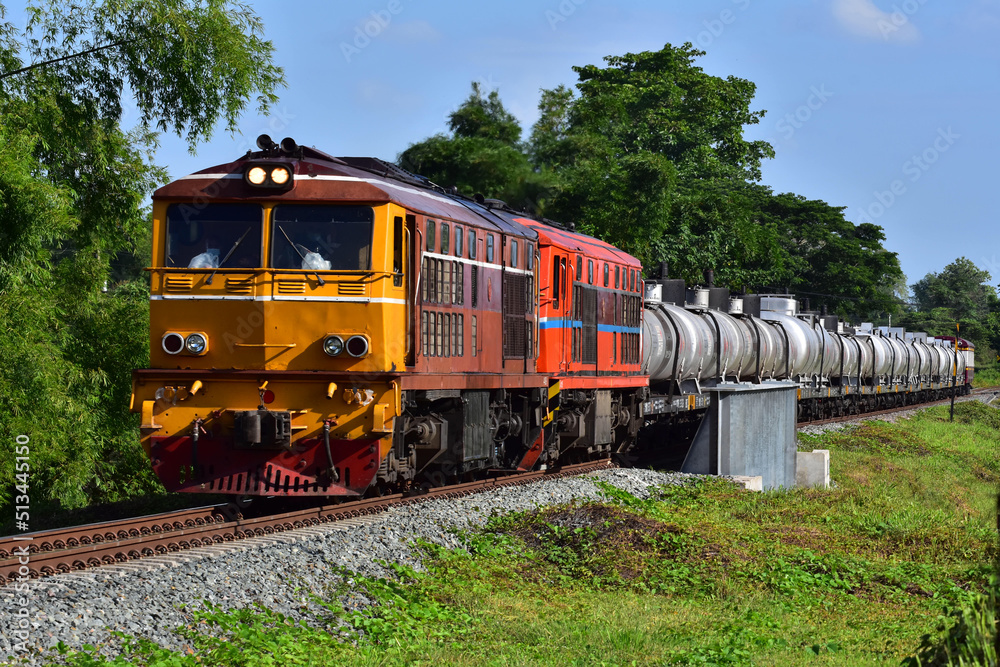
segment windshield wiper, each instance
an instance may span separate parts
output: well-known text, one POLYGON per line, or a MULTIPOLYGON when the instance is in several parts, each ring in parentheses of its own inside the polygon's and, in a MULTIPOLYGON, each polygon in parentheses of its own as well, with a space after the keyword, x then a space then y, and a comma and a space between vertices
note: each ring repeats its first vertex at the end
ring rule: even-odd
MULTIPOLYGON (((295 244, 289 237, 282 227, 279 224, 278 228, 281 232, 286 240, 304 263, 306 261, 305 257, 295 244)), ((320 286, 325 285, 325 281, 315 269, 314 273, 320 286)), ((308 274, 309 270, 304 272, 308 274)))
POLYGON ((252 228, 253 227, 248 227, 241 237, 236 241, 216 268, 211 273, 206 281, 206 284, 211 284, 215 274, 225 263, 232 255, 247 235, 252 228))

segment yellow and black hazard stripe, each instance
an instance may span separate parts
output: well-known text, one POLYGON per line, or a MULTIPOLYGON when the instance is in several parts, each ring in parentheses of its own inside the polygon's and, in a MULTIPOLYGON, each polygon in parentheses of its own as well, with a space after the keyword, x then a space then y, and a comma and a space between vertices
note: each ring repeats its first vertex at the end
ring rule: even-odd
POLYGON ((561 387, 561 382, 557 380, 552 382, 548 389, 548 397, 546 413, 543 423, 543 427, 548 427, 555 418, 559 407, 559 402, 561 387))

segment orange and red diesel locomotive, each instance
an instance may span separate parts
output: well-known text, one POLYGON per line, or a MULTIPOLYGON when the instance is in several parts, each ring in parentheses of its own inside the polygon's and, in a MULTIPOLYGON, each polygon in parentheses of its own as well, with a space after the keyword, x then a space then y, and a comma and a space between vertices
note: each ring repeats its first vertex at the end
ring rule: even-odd
POLYGON ((634 438, 647 380, 640 370, 642 285, 638 260, 603 242, 527 218, 495 201, 465 199, 376 159, 332 157, 285 139, 279 147, 263 136, 257 153, 179 179, 158 190, 153 197, 154 235, 150 324, 151 368, 134 372, 133 410, 141 413, 143 445, 167 490, 252 495, 358 495, 371 487, 400 488, 419 479, 438 481, 489 468, 528 468, 562 458, 594 456, 622 449, 634 438))

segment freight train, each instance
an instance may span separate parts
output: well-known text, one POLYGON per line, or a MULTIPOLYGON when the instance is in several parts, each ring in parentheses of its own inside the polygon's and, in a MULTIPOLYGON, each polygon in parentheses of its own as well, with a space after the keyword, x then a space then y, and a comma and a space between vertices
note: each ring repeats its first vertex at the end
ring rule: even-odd
POLYGON ((796 301, 787 295, 733 297, 714 285, 692 290, 662 272, 658 280, 645 282, 637 259, 611 245, 550 221, 535 219, 496 200, 466 197, 375 158, 336 158, 287 138, 278 144, 262 134, 256 152, 175 180, 154 193, 150 320, 150 367, 133 373, 132 409, 141 415, 142 444, 166 490, 234 495, 354 497, 440 484, 493 471, 521 470, 629 452, 643 427, 703 413, 709 399, 703 389, 718 383, 788 379, 799 383, 802 416, 868 410, 884 405, 936 398, 953 386, 967 392, 972 370, 971 346, 891 329, 851 328, 831 317, 797 311, 796 301))

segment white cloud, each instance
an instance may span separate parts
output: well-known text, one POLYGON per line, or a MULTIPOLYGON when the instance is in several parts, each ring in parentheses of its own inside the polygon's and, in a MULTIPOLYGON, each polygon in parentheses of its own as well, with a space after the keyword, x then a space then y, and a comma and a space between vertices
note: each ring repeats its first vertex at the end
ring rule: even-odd
MULTIPOLYGON (((911 20, 912 14, 906 13, 895 6, 890 13, 879 9, 872 0, 833 0, 833 13, 838 22, 851 33, 864 38, 896 43, 912 43, 920 40, 920 33, 911 20)), ((912 3, 918 8, 923 5, 916 3, 912 3)))

